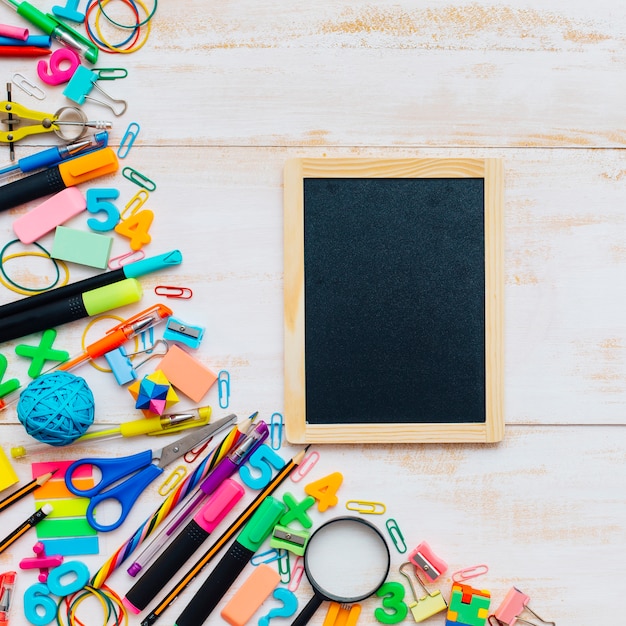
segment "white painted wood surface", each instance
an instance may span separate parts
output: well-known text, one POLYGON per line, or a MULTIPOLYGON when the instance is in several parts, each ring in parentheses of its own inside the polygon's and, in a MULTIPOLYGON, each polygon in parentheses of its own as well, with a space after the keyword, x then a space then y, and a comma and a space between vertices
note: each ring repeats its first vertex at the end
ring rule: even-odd
MULTIPOLYGON (((131 313, 158 301, 152 290, 157 283, 192 287, 192 300, 170 303, 178 316, 208 328, 198 358, 215 369, 229 369, 232 379, 231 409, 243 417, 258 409, 264 419, 282 408, 282 170, 285 159, 298 156, 375 157, 502 157, 505 161, 506 252, 505 341, 506 437, 499 445, 319 446, 321 458, 313 479, 337 470, 345 474, 337 514, 347 499, 382 500, 398 522, 410 548, 427 539, 453 570, 484 562, 491 572, 475 584, 491 589, 496 607, 513 583, 531 596, 531 605, 542 617, 577 626, 622 614, 618 582, 626 543, 625 466, 626 346, 623 285, 626 252, 624 128, 626 17, 618 0, 427 2, 344 2, 328 0, 307 4, 244 0, 213 2, 160 3, 147 46, 132 55, 103 55, 98 67, 128 67, 128 79, 103 84, 108 93, 129 100, 128 113, 115 121, 111 142, 116 146, 130 121, 141 123, 141 136, 124 163, 150 176, 159 186, 149 200, 155 215, 148 255, 180 247, 185 261, 176 271, 144 278, 145 298, 131 313)), ((115 423, 136 417, 128 393, 88 366, 79 370, 95 391, 97 424, 115 423)), ((85 559, 93 571, 161 501, 153 484, 122 529, 102 538, 103 554, 85 559)), ((0 414, 0 438, 5 449, 28 440, 11 409, 0 414)), ((53 111, 66 103, 61 87, 47 88, 42 103, 14 89, 14 99, 34 109, 53 111)), ((51 270, 38 260, 8 266, 13 277, 32 282, 51 270)), ((77 353, 84 322, 61 327, 55 346, 77 353)), ((34 533, 0 556, 0 570, 13 569, 34 543, 34 533)), ((74 458, 79 454, 111 454, 110 444, 47 452, 41 459, 74 458)), ((18 70, 34 80, 35 60, 0 59, 5 82, 18 70)), ((17 341, 1 346, 9 361, 8 375, 27 381, 27 365, 12 352, 17 341)), ((1 515, 7 532, 33 511, 28 499, 1 515)), ((120 188, 120 206, 138 189, 119 174, 97 183, 120 188)), ((10 221, 37 203, 0 215, 2 242, 13 239, 10 221)), ((54 142, 42 137, 16 145, 18 158, 54 142)), ((116 441, 113 454, 131 454, 153 442, 116 441)), ((160 621, 172 624, 190 594, 186 594, 160 621)), ((131 580, 120 570, 110 581, 123 594, 131 580)), ((32 572, 18 578, 18 596, 37 578, 32 572)), ((360 622, 372 624, 376 600, 369 600, 360 622)), ((19 18, 2 4, 0 22, 19 23, 19 18)), ((104 109, 89 103, 89 117, 112 119, 104 109)), ((22 481, 29 479, 29 463, 14 463, 22 481)), ((10 623, 26 625, 18 604, 10 623)), ((92 272, 72 267, 72 281, 92 272)), ((301 495, 301 488, 288 481, 283 489, 301 495)), ((126 242, 116 237, 114 252, 123 252, 126 242)), ((16 297, 3 288, 0 303, 16 297)), ((47 10, 55 3, 41 0, 35 5, 47 10)), ((449 595, 448 574, 440 588, 449 595)), ((208 623, 222 623, 216 611, 208 623)), ((207 400, 217 406, 216 389, 207 400)), ((82 215, 71 223, 84 228, 82 215)))

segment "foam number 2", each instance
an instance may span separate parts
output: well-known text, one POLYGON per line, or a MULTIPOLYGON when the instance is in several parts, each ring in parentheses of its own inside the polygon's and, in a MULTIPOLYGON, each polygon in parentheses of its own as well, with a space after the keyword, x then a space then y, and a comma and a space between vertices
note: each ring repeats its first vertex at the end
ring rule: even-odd
POLYGON ((274 451, 264 443, 252 454, 247 464, 240 468, 239 475, 241 479, 247 487, 257 490, 263 489, 270 481, 272 476, 272 468, 279 470, 285 465, 285 461, 274 451), (254 478, 248 465, 260 471, 260 475, 254 478))
POLYGON ((90 229, 100 232, 106 232, 112 230, 118 223, 120 219, 120 212, 110 200, 118 199, 119 195, 119 190, 112 188, 87 189, 86 198, 87 211, 92 214, 104 213, 106 219, 102 220, 98 220, 94 218, 89 218, 86 223, 90 229))
POLYGON ((150 243, 152 237, 147 233, 153 220, 154 215, 152 211, 145 209, 131 215, 115 226, 115 232, 130 239, 130 246, 132 250, 136 251, 141 249, 144 244, 150 243))
POLYGON ((384 624, 395 624, 404 620, 408 613, 408 608, 404 600, 405 590, 403 584, 396 582, 386 582, 377 590, 376 595, 383 598, 381 603, 384 608, 380 608, 375 609, 374 614, 375 618, 380 622, 384 624))

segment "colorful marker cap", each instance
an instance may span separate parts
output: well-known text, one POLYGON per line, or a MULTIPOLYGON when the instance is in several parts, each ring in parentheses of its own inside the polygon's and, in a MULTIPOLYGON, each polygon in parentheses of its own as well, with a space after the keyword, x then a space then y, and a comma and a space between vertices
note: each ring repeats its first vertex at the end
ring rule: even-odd
POLYGON ((143 295, 141 284, 135 278, 130 278, 83 293, 83 299, 84 305, 88 315, 92 316, 139 301, 143 295))

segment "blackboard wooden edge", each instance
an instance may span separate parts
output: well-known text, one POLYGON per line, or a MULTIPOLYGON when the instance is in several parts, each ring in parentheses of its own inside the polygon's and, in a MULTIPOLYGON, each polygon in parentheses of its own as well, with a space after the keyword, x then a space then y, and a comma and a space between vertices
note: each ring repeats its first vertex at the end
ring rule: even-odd
POLYGON ((395 442, 418 443, 489 443, 501 441, 504 436, 503 322, 504 304, 504 170, 502 159, 453 159, 297 158, 286 161, 284 172, 284 259, 285 381, 285 435, 290 443, 390 443, 395 442), (304 211, 303 179, 308 177, 421 178, 485 178, 485 239, 486 419, 485 423, 415 424, 307 424, 305 413, 304 294, 304 211))

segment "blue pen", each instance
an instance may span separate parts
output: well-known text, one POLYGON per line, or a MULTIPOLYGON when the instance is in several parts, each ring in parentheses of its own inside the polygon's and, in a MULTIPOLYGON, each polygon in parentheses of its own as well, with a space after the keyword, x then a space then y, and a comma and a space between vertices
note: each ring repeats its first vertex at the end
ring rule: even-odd
POLYGON ((26 173, 55 165, 63 161, 79 155, 82 155, 93 150, 102 148, 107 146, 108 140, 108 131, 103 131, 94 135, 92 139, 87 139, 65 146, 56 146, 28 156, 20 159, 15 164, 0 170, 0 177, 19 170, 23 173, 26 173))

